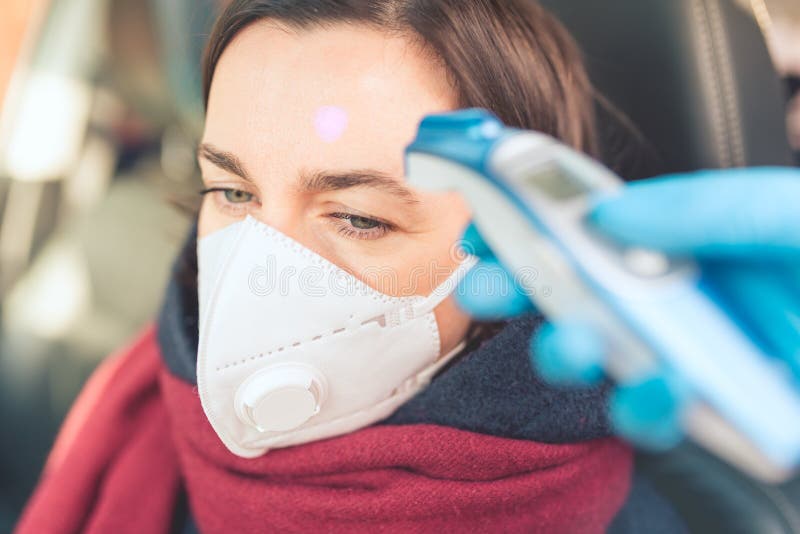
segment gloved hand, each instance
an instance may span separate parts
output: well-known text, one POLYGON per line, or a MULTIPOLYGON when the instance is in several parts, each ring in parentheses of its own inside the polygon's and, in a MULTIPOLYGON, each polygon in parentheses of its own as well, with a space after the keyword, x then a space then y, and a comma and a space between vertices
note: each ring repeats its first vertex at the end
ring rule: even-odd
MULTIPOLYGON (((692 256, 701 266, 703 281, 759 340, 766 351, 782 359, 800 380, 800 170, 789 168, 757 168, 710 171, 663 177, 629 184, 620 194, 598 200, 588 218, 597 229, 624 245, 658 249, 672 256, 692 256)), ((680 377, 665 369, 638 382, 617 384, 610 401, 610 417, 619 434, 642 446, 658 449, 669 448, 682 438, 681 417, 689 395, 680 377)), ((565 322, 543 326, 531 342, 532 363, 543 377, 554 383, 590 384, 602 378, 605 354, 603 333, 584 323, 565 322)), ((460 305, 478 319, 500 318, 533 311, 533 305, 520 287, 510 293, 496 290, 503 284, 514 286, 513 278, 498 262, 472 225, 464 235, 464 248, 482 258, 480 269, 473 269, 456 292, 460 305)))

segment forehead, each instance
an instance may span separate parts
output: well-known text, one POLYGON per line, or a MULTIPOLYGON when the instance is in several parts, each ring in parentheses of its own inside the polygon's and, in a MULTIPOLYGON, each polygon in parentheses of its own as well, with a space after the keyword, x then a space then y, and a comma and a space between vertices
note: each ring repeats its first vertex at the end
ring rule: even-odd
POLYGON ((370 167, 396 174, 402 173, 402 149, 413 137, 420 119, 428 113, 453 109, 455 101, 454 93, 448 84, 443 68, 407 39, 382 33, 363 26, 338 25, 323 29, 288 30, 270 21, 259 21, 240 32, 223 53, 217 66, 209 96, 204 141, 237 154, 253 174, 296 171, 299 166, 324 169, 370 167))

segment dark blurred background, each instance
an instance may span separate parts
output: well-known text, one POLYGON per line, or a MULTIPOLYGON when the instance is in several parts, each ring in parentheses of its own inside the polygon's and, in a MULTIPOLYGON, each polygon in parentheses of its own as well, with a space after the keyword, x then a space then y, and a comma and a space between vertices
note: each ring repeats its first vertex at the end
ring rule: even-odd
MULTIPOLYGON (((3 0, 0 15, 0 287, 0 532, 9 532, 36 480, 60 422, 89 374, 101 359, 135 335, 155 315, 171 262, 192 218, 174 206, 192 204, 199 184, 195 164, 195 146, 202 127, 202 105, 199 78, 201 49, 221 2, 213 0, 3 0)), ((794 88, 800 71, 800 0, 733 0, 756 19, 767 40, 776 68, 794 88)), ((800 93, 796 93, 787 110, 787 130, 795 148, 800 150, 800 93)))

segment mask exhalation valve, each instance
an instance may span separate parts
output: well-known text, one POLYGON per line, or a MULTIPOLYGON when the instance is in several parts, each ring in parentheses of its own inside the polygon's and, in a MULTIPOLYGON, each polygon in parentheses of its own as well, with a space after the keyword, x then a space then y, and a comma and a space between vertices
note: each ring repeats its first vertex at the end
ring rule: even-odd
POLYGON ((325 379, 317 369, 305 364, 284 363, 268 367, 253 374, 244 381, 237 390, 234 400, 236 412, 241 421, 261 432, 280 432, 297 428, 319 412, 326 395, 325 379))

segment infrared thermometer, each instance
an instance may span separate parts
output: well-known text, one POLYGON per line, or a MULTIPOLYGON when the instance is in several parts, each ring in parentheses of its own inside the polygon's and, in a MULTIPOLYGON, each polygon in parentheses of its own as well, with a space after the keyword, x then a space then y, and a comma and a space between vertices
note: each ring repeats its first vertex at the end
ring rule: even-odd
POLYGON ((677 373, 690 388, 690 402, 683 419, 688 436, 747 472, 766 480, 784 480, 800 461, 800 394, 788 372, 759 347, 701 284, 699 267, 690 261, 672 259, 657 251, 622 246, 599 234, 585 222, 594 199, 612 194, 624 185, 621 179, 596 161, 542 133, 507 128, 492 114, 478 108, 424 117, 414 141, 405 150, 408 184, 423 190, 457 190, 471 206, 473 221, 486 242, 540 311, 551 321, 583 321, 599 329, 609 344, 606 372, 620 383, 631 383, 666 370, 677 373))

